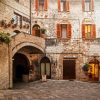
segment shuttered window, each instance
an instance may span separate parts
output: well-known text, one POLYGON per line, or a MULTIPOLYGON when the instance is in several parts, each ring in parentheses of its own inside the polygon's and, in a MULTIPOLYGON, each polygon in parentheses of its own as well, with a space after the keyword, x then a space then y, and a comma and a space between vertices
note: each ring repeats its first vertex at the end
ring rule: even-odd
POLYGON ((59 11, 69 12, 70 10, 70 6, 69 8, 70 4, 69 0, 58 0, 58 11, 59 11))
POLYGON ((82 8, 83 12, 95 11, 94 10, 94 0, 82 0, 82 8))
POLYGON ((70 39, 71 37, 72 32, 71 25, 72 24, 57 24, 57 38, 61 38, 64 39, 65 38, 70 39))
POLYGON ((48 0, 35 0, 35 10, 38 11, 47 11, 48 9, 48 0))
POLYGON ((96 28, 95 24, 82 24, 82 38, 85 39, 95 39, 96 37, 96 28))

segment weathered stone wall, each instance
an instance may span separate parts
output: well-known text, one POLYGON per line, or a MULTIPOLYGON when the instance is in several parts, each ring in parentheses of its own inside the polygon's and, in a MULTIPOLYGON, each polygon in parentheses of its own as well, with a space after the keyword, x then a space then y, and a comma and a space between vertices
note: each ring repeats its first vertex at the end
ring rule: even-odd
POLYGON ((1 88, 5 89, 9 87, 9 79, 10 79, 9 75, 10 71, 9 58, 9 54, 10 54, 8 49, 8 45, 4 44, 5 43, 0 43, 0 89, 3 89, 1 88))

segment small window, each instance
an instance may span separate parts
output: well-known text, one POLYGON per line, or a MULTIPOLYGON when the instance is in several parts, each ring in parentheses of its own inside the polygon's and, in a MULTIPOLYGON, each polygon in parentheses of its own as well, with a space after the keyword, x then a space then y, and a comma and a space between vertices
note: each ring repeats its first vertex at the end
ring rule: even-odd
POLYGON ((85 11, 90 11, 91 9, 91 0, 85 0, 85 11))
POLYGON ((62 29, 61 34, 62 34, 62 38, 66 38, 67 36, 67 24, 63 24, 61 25, 62 29))
POLYGON ((14 24, 16 24, 21 27, 19 28, 22 28, 22 16, 19 14, 15 12, 14 13, 14 18, 13 16, 14 22, 14 24))
POLYGON ((58 0, 58 11, 61 12, 59 11, 63 11, 66 12, 64 11, 69 12, 70 10, 70 1, 68 0, 58 0))
POLYGON ((38 11, 47 11, 48 9, 48 0, 35 0, 35 10, 38 11))
POLYGON ((67 39, 65 38, 70 39, 71 37, 72 32, 71 28, 71 24, 57 24, 57 38, 67 39))
POLYGON ((39 9, 40 11, 44 10, 44 0, 39 0, 39 9))
POLYGON ((66 0, 61 0, 61 11, 66 11, 66 0))
POLYGON ((82 8, 83 12, 87 12, 94 11, 94 0, 82 0, 82 8))
POLYGON ((32 35, 35 36, 40 37, 40 26, 37 24, 35 24, 32 29, 32 35))
POLYGON ((85 39, 95 39, 96 37, 96 25, 94 24, 82 24, 82 38, 85 39))

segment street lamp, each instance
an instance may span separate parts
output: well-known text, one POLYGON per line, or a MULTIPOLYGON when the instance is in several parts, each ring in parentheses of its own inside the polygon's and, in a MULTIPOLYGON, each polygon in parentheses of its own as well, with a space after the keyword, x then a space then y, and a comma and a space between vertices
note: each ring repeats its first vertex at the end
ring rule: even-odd
POLYGON ((30 11, 29 9, 30 13, 30 34, 32 34, 32 30, 31 23, 32 25, 31 18, 31 5, 32 1, 30 0, 30 11))

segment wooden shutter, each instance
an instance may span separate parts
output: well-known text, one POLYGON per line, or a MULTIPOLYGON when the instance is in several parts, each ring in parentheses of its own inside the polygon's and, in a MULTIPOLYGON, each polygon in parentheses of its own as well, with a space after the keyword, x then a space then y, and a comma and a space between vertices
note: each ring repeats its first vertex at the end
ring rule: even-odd
POLYGON ((91 0, 91 11, 94 11, 94 0, 91 0))
POLYGON ((67 38, 69 38, 70 40, 72 33, 72 28, 71 24, 67 24, 67 36, 66 34, 67 38))
POLYGON ((35 0, 35 10, 38 11, 39 5, 39 0, 35 0))
POLYGON ((62 11, 61 10, 60 0, 58 0, 58 11, 62 11))
POLYGON ((82 24, 82 38, 85 39, 85 24, 82 24))
POLYGON ((68 0, 66 0, 66 11, 69 12, 70 10, 70 1, 68 0))
POLYGON ((20 24, 20 28, 22 28, 22 17, 23 16, 19 15, 20 19, 19 18, 20 24))
POLYGON ((57 38, 60 38, 61 36, 61 24, 57 24, 57 38))
POLYGON ((85 0, 82 0, 82 10, 84 13, 85 9, 85 0))
POLYGON ((95 39, 96 37, 96 26, 97 25, 93 24, 92 25, 91 35, 92 39, 95 39))
POLYGON ((44 0, 44 10, 47 11, 48 7, 48 0, 44 0))

